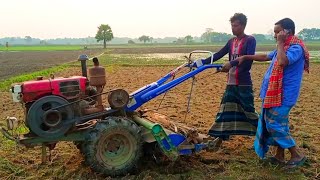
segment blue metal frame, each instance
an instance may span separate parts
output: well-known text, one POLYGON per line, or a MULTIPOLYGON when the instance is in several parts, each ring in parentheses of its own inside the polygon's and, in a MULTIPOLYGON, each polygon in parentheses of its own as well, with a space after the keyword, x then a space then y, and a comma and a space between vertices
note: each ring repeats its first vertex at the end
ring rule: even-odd
POLYGON ((164 83, 170 78, 174 76, 176 72, 180 70, 181 68, 186 67, 190 68, 190 64, 186 63, 182 65, 173 70, 163 77, 157 81, 145 86, 130 94, 130 100, 126 108, 126 111, 132 112, 134 111, 145 103, 154 98, 158 96, 183 82, 188 79, 193 77, 199 73, 207 69, 214 68, 218 70, 222 68, 222 64, 209 64, 201 66, 197 68, 192 68, 192 70, 182 76, 167 83, 164 83))

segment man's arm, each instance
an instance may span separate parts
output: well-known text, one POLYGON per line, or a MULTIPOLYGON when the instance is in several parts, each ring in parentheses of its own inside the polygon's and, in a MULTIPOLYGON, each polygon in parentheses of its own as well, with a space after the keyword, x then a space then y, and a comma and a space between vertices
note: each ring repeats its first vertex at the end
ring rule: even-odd
POLYGON ((225 64, 224 65, 222 68, 221 72, 228 72, 230 68, 232 68, 234 66, 242 64, 244 61, 248 60, 253 61, 251 60, 263 62, 264 61, 270 61, 271 59, 269 55, 265 54, 258 54, 256 55, 245 55, 241 56, 235 60, 234 60, 225 64), (232 62, 232 65, 231 63, 232 62))
POLYGON ((277 47, 278 52, 277 55, 278 65, 284 67, 288 65, 289 63, 289 61, 286 55, 284 48, 284 44, 282 43, 278 43, 278 49, 277 47))
MULTIPOLYGON (((230 44, 229 46, 230 41, 230 39, 225 46, 218 52, 213 55, 213 62, 218 60, 222 58, 224 56, 229 52, 230 44)), ((203 60, 202 61, 203 64, 210 64, 211 62, 211 56, 203 60)))
POLYGON ((241 57, 238 58, 238 60, 242 59, 242 61, 247 60, 251 60, 263 62, 264 61, 269 61, 272 59, 266 54, 258 54, 254 55, 245 55, 241 57))
MULTIPOLYGON (((286 66, 291 64, 299 60, 303 53, 303 50, 301 46, 299 45, 292 45, 287 51, 286 53, 284 50, 284 55, 283 54, 279 55, 279 49, 282 49, 282 47, 278 47, 277 56, 278 61, 280 66, 286 66), (283 59, 280 65, 280 60, 282 58, 284 58, 283 59), (283 57, 282 56, 285 56, 285 58, 283 57), (280 57, 280 59, 278 58, 280 57), (282 64, 283 63, 285 64, 282 64)), ((252 59, 255 61, 259 61, 261 62, 266 61, 271 61, 275 53, 275 51, 274 51, 269 54, 265 54, 249 55, 245 55, 240 57, 235 60, 238 60, 240 65, 243 61, 252 59)))
POLYGON ((282 31, 278 33, 277 38, 277 51, 278 49, 277 55, 278 65, 284 67, 288 65, 289 63, 289 61, 287 57, 286 52, 284 49, 284 43, 288 36, 288 34, 283 31, 282 31))

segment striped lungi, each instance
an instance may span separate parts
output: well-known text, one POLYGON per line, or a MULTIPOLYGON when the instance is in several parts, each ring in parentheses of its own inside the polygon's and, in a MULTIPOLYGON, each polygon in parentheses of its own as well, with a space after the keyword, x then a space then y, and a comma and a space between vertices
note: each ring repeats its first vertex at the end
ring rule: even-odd
POLYGON ((260 158, 264 158, 266 153, 267 153, 270 145, 277 146, 282 147, 280 148, 286 149, 292 147, 296 145, 294 140, 290 134, 289 129, 289 114, 292 107, 283 105, 279 107, 267 108, 263 108, 259 119, 257 131, 255 140, 254 145, 255 151, 260 158))
POLYGON ((226 89, 221 102, 219 111, 217 114, 215 122, 212 126, 208 133, 210 136, 219 137, 225 140, 229 139, 229 135, 248 135, 253 136, 256 134, 256 130, 258 121, 258 115, 255 111, 254 104, 254 97, 253 93, 252 86, 247 86, 227 85, 226 89))

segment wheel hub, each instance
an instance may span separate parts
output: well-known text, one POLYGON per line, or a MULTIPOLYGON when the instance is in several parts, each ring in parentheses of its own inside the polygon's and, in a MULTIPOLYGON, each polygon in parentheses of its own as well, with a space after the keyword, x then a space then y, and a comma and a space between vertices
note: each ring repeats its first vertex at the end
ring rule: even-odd
POLYGON ((122 144, 121 142, 118 141, 120 140, 114 139, 112 140, 110 140, 112 141, 108 143, 106 148, 108 148, 106 150, 110 152, 114 152, 118 150, 119 150, 119 149, 122 144))
POLYGON ((120 134, 114 134, 112 135, 104 138, 103 142, 99 143, 100 147, 98 151, 101 158, 106 164, 108 164, 113 167, 121 166, 123 164, 133 155, 131 154, 133 146, 126 137, 120 134))

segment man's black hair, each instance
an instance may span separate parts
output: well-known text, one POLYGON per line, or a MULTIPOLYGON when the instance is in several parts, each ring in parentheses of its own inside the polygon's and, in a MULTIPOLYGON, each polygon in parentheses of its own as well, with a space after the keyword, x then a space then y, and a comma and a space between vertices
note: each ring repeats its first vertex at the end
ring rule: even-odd
POLYGON ((99 65, 99 61, 97 57, 94 57, 93 60, 94 65, 97 65, 95 66, 99 65))
POLYGON ((284 29, 290 30, 292 33, 293 34, 295 34, 295 23, 289 18, 286 18, 282 19, 275 23, 275 25, 279 25, 284 29))
POLYGON ((242 13, 235 13, 230 19, 230 21, 231 23, 236 21, 238 20, 240 24, 244 26, 245 27, 247 23, 247 19, 246 15, 245 15, 242 13))

